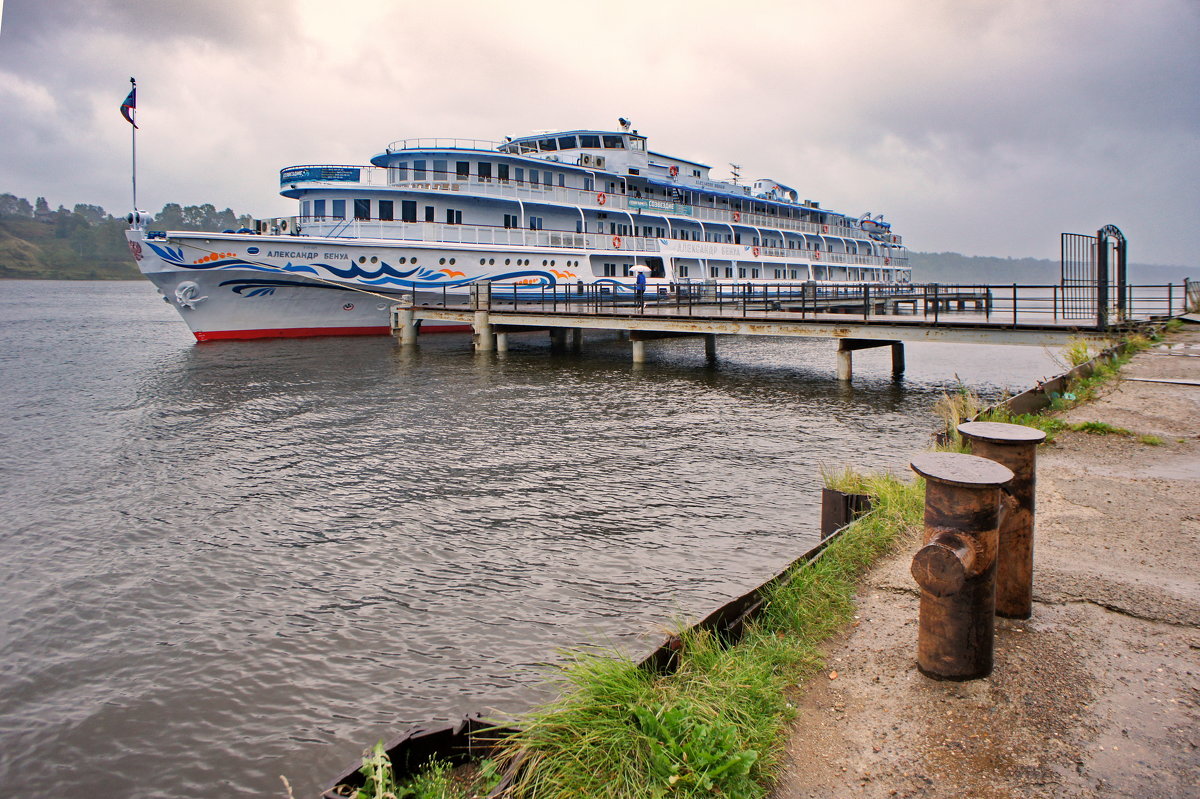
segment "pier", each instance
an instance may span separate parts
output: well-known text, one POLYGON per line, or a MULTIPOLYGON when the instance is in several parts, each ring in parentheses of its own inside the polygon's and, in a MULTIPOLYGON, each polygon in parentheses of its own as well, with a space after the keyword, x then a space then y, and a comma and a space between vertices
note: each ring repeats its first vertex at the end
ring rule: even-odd
POLYGON ((402 345, 416 345, 421 322, 436 321, 472 326, 476 351, 507 351, 509 333, 547 331, 555 345, 580 350, 584 330, 605 330, 629 337, 632 362, 645 362, 647 341, 685 336, 702 336, 707 357, 716 358, 718 335, 738 335, 825 338, 837 341, 838 379, 852 379, 854 350, 890 346, 894 375, 903 374, 905 341, 1062 347, 1077 339, 1095 343, 1108 342, 1116 331, 1182 314, 1197 284, 1125 286, 1111 309, 1108 294, 1077 286, 1033 285, 846 284, 832 285, 810 283, 771 285, 709 282, 653 287, 640 302, 628 291, 601 284, 559 285, 533 290, 526 286, 474 283, 469 296, 446 295, 411 299, 391 308, 391 329, 402 345))

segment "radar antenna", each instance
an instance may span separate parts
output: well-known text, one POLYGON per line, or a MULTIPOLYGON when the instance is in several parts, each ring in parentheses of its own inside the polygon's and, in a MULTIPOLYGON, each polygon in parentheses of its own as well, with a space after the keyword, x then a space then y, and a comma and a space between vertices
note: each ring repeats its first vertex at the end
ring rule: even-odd
POLYGON ((741 165, 730 162, 729 166, 730 165, 732 173, 732 183, 735 185, 739 185, 741 165))

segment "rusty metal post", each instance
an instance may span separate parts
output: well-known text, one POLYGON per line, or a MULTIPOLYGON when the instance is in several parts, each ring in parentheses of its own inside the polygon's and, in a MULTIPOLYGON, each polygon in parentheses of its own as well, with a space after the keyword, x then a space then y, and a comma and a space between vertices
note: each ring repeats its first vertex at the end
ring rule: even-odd
POLYGON ((918 639, 918 670, 934 679, 967 680, 985 677, 992 672, 993 660, 996 560, 1001 489, 1014 476, 1007 467, 980 457, 955 453, 924 453, 912 459, 911 468, 926 479, 924 545, 914 557, 910 571, 921 588, 918 639))
POLYGON ((972 453, 1004 465, 1013 472, 1014 478, 1005 489, 1011 497, 1000 520, 996 598, 996 614, 1003 617, 1022 619, 1029 618, 1032 612, 1032 585, 1035 518, 1036 448, 1045 438, 1045 432, 1027 426, 992 422, 969 422, 959 425, 958 431, 970 445, 972 453))

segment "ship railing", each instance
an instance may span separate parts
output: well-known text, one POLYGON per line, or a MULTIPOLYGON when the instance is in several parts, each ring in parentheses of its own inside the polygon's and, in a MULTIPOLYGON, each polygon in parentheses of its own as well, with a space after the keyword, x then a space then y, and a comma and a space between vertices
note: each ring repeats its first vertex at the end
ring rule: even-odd
POLYGON ((450 149, 488 151, 497 151, 502 144, 496 141, 467 138, 450 138, 439 137, 435 138, 421 138, 403 139, 391 142, 387 148, 387 153, 418 149, 450 149))
POLYGON ((357 171, 358 180, 305 177, 287 181, 284 185, 292 186, 350 188, 356 186, 385 187, 415 191, 459 193, 466 195, 586 207, 592 209, 619 212, 629 217, 633 225, 636 219, 671 220, 667 226, 714 233, 710 226, 702 223, 714 223, 731 236, 738 231, 756 229, 763 233, 784 232, 808 236, 873 241, 869 235, 860 229, 834 224, 822 224, 727 208, 679 203, 665 198, 637 196, 631 193, 558 186, 494 176, 461 175, 456 172, 436 172, 427 168, 421 178, 416 178, 411 166, 403 171, 394 167, 329 165, 291 166, 282 171, 309 169, 311 175, 329 174, 351 176, 357 171))
POLYGON ((775 261, 762 262, 763 257, 782 258, 788 263, 807 262, 819 270, 823 264, 858 267, 882 267, 886 269, 907 269, 909 264, 906 256, 874 256, 804 249, 758 248, 758 255, 748 246, 705 241, 716 247, 700 253, 687 248, 700 242, 621 234, 593 233, 440 223, 374 219, 347 219, 309 216, 292 218, 291 227, 261 231, 279 234, 290 232, 303 235, 333 238, 375 238, 437 242, 565 247, 604 250, 664 251, 681 258, 705 261, 763 263, 766 269, 787 268, 775 261))
POLYGON ((564 231, 423 222, 408 222, 389 220, 352 220, 301 218, 300 234, 335 239, 376 239, 435 243, 518 246, 622 252, 656 252, 660 250, 659 240, 654 238, 564 231))
MULTIPOLYGON (((1022 284, 1000 285, 887 282, 771 282, 649 279, 644 297, 638 298, 631 277, 618 280, 561 282, 551 281, 536 284, 492 283, 489 295, 489 310, 529 310, 531 305, 550 312, 720 317, 731 315, 772 319, 837 318, 885 324, 914 320, 930 323, 977 324, 1000 328, 1047 327, 1102 329, 1126 322, 1163 320, 1187 312, 1189 292, 1197 293, 1188 280, 1178 284, 1126 285, 1123 308, 1118 315, 1115 299, 1104 319, 1098 314, 1096 282, 1069 287, 1056 284, 1022 284)), ((461 306, 467 298, 447 293, 442 302, 461 306)))

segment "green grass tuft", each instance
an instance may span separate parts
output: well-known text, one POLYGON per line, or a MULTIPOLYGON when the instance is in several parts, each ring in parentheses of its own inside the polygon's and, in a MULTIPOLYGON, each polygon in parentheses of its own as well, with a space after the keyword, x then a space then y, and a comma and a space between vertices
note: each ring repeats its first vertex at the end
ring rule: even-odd
POLYGON ((1151 446, 1160 446, 1165 443, 1164 439, 1156 435, 1147 434, 1145 435, 1141 435, 1138 439, 1140 443, 1151 446))
POLYGON ((1075 431, 1101 435, 1112 435, 1131 436, 1134 434, 1127 429, 1115 426, 1104 422, 1096 421, 1088 421, 1084 422, 1071 424, 1070 428, 1075 431))

